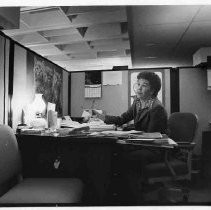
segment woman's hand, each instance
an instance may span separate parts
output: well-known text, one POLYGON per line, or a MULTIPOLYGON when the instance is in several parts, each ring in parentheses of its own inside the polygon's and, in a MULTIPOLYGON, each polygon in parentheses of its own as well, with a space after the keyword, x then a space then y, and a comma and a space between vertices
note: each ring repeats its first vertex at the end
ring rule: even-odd
POLYGON ((83 122, 84 123, 90 122, 89 121, 91 117, 92 116, 88 116, 88 115, 84 117, 83 122))
POLYGON ((100 113, 96 110, 92 110, 92 114, 97 116, 97 118, 102 119, 100 120, 105 121, 105 114, 102 114, 100 113))

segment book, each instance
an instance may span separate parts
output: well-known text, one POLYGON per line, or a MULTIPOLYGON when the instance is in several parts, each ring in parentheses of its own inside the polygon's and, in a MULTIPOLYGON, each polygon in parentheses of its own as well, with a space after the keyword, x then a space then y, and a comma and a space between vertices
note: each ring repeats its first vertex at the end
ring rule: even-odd
POLYGON ((130 134, 130 138, 137 139, 159 139, 163 138, 163 135, 161 133, 157 132, 152 132, 150 133, 144 132, 140 133, 141 134, 137 133, 132 133, 130 134))

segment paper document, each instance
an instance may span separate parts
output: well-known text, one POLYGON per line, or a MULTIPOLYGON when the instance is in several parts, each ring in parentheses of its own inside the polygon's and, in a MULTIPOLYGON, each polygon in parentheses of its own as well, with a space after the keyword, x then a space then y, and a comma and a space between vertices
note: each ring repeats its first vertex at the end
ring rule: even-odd
POLYGON ((88 125, 79 124, 81 123, 75 121, 69 120, 62 120, 61 125, 61 127, 78 128, 80 128, 86 126, 88 125))
POLYGON ((89 111, 84 110, 82 114, 82 117, 87 118, 87 117, 91 117, 91 115, 89 111))
POLYGON ((145 138, 136 138, 132 139, 134 138, 130 138, 127 140, 133 142, 131 141, 135 142, 142 141, 152 142, 157 141, 155 139, 145 138))
POLYGON ((100 133, 107 134, 111 134, 117 136, 128 136, 130 134, 140 134, 144 132, 141 131, 132 130, 130 131, 104 131, 100 133))
POLYGON ((142 143, 146 142, 147 144, 147 142, 155 144, 168 145, 173 145, 171 146, 176 145, 177 145, 177 143, 171 139, 169 138, 154 139, 150 138, 136 138, 134 139, 127 139, 126 142, 131 143, 136 143, 141 142, 139 143, 144 142, 142 143))
POLYGON ((130 135, 136 133, 136 134, 141 133, 143 132, 141 131, 137 131, 133 130, 129 131, 116 131, 114 130, 115 126, 114 125, 107 125, 105 126, 110 126, 110 129, 99 132, 96 132, 90 135, 104 136, 117 137, 125 138, 129 138, 130 135), (113 130, 111 129, 112 127, 113 126, 113 130))
POLYGON ((65 120, 69 120, 72 121, 72 120, 69 115, 65 116, 64 115, 65 120))
POLYGON ((162 134, 158 132, 154 132, 148 133, 143 132, 140 134, 133 134, 133 132, 130 136, 131 138, 146 139, 159 139, 163 138, 162 134))
POLYGON ((90 132, 98 132, 111 130, 115 130, 115 125, 113 124, 105 124, 104 121, 101 120, 97 118, 92 118, 91 117, 90 122, 86 123, 82 123, 85 125, 90 127, 90 132))

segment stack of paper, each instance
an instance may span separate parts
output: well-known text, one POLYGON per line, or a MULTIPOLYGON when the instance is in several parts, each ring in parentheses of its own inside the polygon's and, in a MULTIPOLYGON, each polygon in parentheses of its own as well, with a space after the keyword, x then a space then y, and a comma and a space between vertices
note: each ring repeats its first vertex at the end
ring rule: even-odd
POLYGON ((161 144, 173 145, 177 145, 177 143, 173 140, 169 138, 166 138, 162 139, 156 139, 154 142, 154 143, 161 144))
POLYGON ((87 135, 88 131, 89 133, 89 127, 87 126, 83 126, 85 127, 77 128, 63 128, 57 129, 57 131, 59 134, 59 136, 82 136, 87 135))
POLYGON ((148 133, 142 132, 141 134, 135 133, 133 135, 133 132, 130 136, 130 138, 139 139, 159 139, 163 138, 162 134, 158 132, 154 132, 148 133))
POLYGON ((108 124, 102 124, 100 125, 89 125, 90 128, 90 132, 101 132, 106 131, 115 130, 115 125, 111 124, 110 125, 108 124))
MULTIPOLYGON (((73 121, 70 119, 66 120, 62 120, 61 125, 61 127, 73 128, 77 128, 84 127, 84 125, 79 123, 80 122, 73 121)), ((86 124, 85 126, 87 126, 86 124)))
POLYGON ((25 128, 21 129, 21 132, 19 133, 28 135, 37 134, 41 134, 44 130, 45 129, 41 129, 37 128, 38 129, 32 128, 25 128))
POLYGON ((177 143, 171 139, 169 138, 156 138, 158 139, 154 138, 133 138, 135 139, 129 138, 131 139, 127 139, 126 142, 129 143, 136 143, 134 144, 141 143, 149 143, 164 145, 173 145, 171 146, 177 145, 177 143))
POLYGON ((89 123, 83 123, 84 125, 89 126, 90 130, 90 132, 98 132, 110 130, 115 130, 115 125, 113 124, 106 124, 101 120, 97 118, 93 118, 89 123))
POLYGON ((143 132, 141 131, 137 131, 133 130, 129 131, 117 131, 113 130, 109 129, 111 130, 108 130, 104 131, 106 130, 96 133, 96 132, 90 135, 104 136, 115 137, 124 138, 128 138, 131 136, 129 135, 135 134, 139 134, 143 132))

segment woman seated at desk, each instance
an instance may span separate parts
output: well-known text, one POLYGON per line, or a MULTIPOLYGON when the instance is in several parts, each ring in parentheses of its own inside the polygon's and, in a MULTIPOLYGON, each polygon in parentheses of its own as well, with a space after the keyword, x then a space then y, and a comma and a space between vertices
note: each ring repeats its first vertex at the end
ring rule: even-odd
MULTIPOLYGON (((94 111, 98 118, 102 120, 108 124, 115 124, 119 126, 129 122, 129 121, 134 120, 134 126, 135 130, 147 132, 157 132, 166 133, 167 123, 167 113, 165 109, 161 103, 157 98, 158 93, 161 88, 161 81, 158 75, 153 72, 143 71, 145 72, 140 72, 137 76, 137 81, 135 84, 134 88, 136 96, 132 105, 129 109, 120 116, 113 116, 101 114, 96 111, 94 111)), ((160 160, 162 155, 160 151, 156 150, 157 151, 152 150, 140 149, 139 150, 127 152, 124 156, 124 170, 126 172, 131 191, 136 199, 137 202, 139 202, 141 196, 140 191, 137 187, 140 179, 140 174, 144 174, 144 167, 147 163, 155 161, 160 160), (125 162, 128 162, 127 167, 125 166, 125 162), (139 170, 141 165, 141 171, 139 170)))

